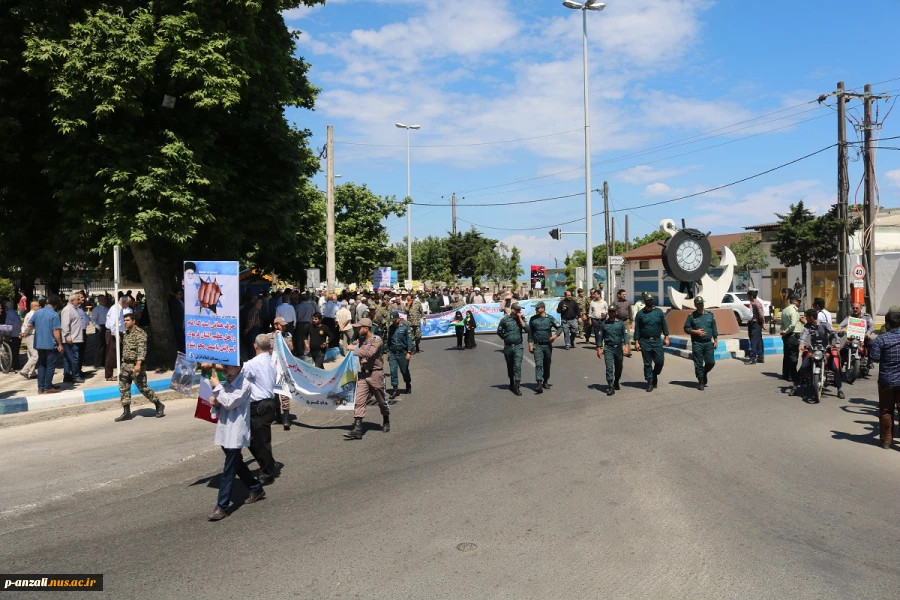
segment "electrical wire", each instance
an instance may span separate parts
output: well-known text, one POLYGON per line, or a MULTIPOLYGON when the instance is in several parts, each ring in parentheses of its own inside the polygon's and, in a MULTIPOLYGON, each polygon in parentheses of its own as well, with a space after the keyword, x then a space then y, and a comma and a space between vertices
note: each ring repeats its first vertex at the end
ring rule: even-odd
MULTIPOLYGON (((609 212, 618 212, 631 211, 668 204, 699 196, 730 187, 762 176, 784 168, 810 158, 837 146, 837 144, 832 144, 811 153, 769 169, 741 179, 705 190, 682 196, 661 201, 619 209, 609 212)), ((479 224, 457 217, 458 219, 477 227, 501 231, 530 231, 543 229, 547 227, 567 225, 585 220, 585 216, 560 223, 547 224, 533 227, 509 228, 502 228, 479 224)), ((590 216, 597 216, 603 214, 602 210, 590 216)))

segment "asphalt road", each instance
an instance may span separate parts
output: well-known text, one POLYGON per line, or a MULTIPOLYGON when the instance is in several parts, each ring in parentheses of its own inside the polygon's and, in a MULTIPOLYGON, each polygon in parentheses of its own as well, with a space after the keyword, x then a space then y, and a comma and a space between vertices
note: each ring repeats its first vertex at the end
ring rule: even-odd
MULTIPOLYGON (((817 406, 787 396, 779 379, 780 356, 753 367, 736 360, 720 361, 705 392, 696 391, 691 361, 668 356, 660 390, 644 392, 638 356, 626 361, 623 390, 610 399, 597 386, 606 384, 592 347, 554 351, 553 388, 542 396, 513 397, 506 389, 505 364, 492 336, 483 336, 476 350, 452 351, 447 340, 428 341, 413 361, 414 393, 395 406, 389 435, 378 431, 379 412, 370 406, 364 440, 343 442, 352 418, 331 413, 303 413, 304 426, 275 431, 275 457, 287 466, 262 503, 242 506, 221 523, 204 520, 214 507, 222 454, 212 446, 212 426, 192 419, 192 401, 169 402, 168 417, 115 424, 110 411, 6 429, 0 437, 0 564, 3 572, 104 573, 106 590, 90 597, 215 599, 264 597, 279 598, 896 598, 900 587, 898 499, 900 452, 878 447, 874 380, 847 386, 847 400, 839 401, 832 392, 817 406)), ((526 363, 524 380, 531 386, 534 370, 526 363)))

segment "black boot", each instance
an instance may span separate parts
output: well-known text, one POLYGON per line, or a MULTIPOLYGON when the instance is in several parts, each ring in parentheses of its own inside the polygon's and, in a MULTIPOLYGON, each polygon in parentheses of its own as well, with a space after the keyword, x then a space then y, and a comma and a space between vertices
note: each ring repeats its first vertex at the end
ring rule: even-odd
POLYGON ((423 352, 420 350, 419 343, 420 342, 416 342, 415 345, 415 352, 418 353, 423 352))
POLYGON ((534 393, 537 394, 542 394, 543 392, 543 388, 542 381, 537 381, 537 385, 535 390, 534 393))
POLYGON ((411 387, 411 382, 407 382, 406 385, 405 393, 407 394, 411 394, 412 386, 411 387))
POLYGON ((654 388, 658 387, 658 376, 655 374, 654 374, 652 379, 652 383, 654 388))
POLYGON ((346 440, 355 440, 362 439, 362 417, 355 417, 354 422, 353 429, 344 436, 346 440))
POLYGON ((165 406, 160 400, 155 401, 156 413, 155 418, 161 418, 165 416, 165 406))
POLYGON ((652 379, 647 381, 647 385, 646 390, 648 393, 653 391, 654 387, 653 381, 652 379))
POLYGON ((616 390, 617 391, 621 389, 619 380, 618 379, 614 381, 614 386, 613 384, 614 390, 616 390))
POLYGON ((543 384, 543 389, 550 389, 552 386, 552 384, 550 384, 546 381, 544 381, 543 384))
POLYGON ((388 416, 384 416, 383 419, 383 425, 382 429, 384 433, 386 433, 390 432, 390 417, 388 416))
POLYGON ((509 388, 508 388, 510 392, 515 393, 515 383, 513 379, 511 377, 509 380, 509 388))
POLYGON ((393 400, 396 399, 399 393, 398 389, 396 387, 391 390, 389 397, 389 399, 393 400))
POLYGON ((289 411, 286 410, 282 412, 282 419, 283 429, 286 431, 290 430, 291 426, 291 421, 289 411))
POLYGON ((615 392, 614 388, 612 384, 608 384, 606 395, 607 393, 607 396, 611 396, 615 394, 615 392))
POLYGON ((698 379, 698 390, 702 391, 704 390, 705 384, 704 377, 703 379, 702 377, 698 379))
POLYGON ((120 422, 133 419, 130 409, 130 405, 123 405, 123 413, 119 417, 115 418, 115 422, 120 422))
POLYGON ((513 393, 517 396, 522 396, 522 393, 520 389, 520 383, 517 379, 514 383, 513 393))

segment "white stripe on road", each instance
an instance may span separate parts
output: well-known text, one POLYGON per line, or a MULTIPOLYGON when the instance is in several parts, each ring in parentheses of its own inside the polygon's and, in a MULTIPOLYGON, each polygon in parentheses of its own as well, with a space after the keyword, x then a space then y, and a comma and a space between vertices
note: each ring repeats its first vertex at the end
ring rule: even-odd
MULTIPOLYGON (((534 367, 535 363, 531 359, 527 357, 528 353, 526 349, 523 353, 523 358, 534 367)), ((478 341, 492 345, 498 347, 503 348, 503 346, 499 344, 482 339, 478 339, 478 341)), ((523 345, 524 347, 524 342, 523 345)))

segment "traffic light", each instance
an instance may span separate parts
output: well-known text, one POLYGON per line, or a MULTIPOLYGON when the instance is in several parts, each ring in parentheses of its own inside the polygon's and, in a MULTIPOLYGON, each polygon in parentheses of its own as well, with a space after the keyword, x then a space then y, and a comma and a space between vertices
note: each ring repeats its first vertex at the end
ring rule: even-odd
POLYGON ((560 239, 561 232, 559 228, 555 228, 551 230, 550 229, 549 233, 552 238, 556 240, 560 239))

